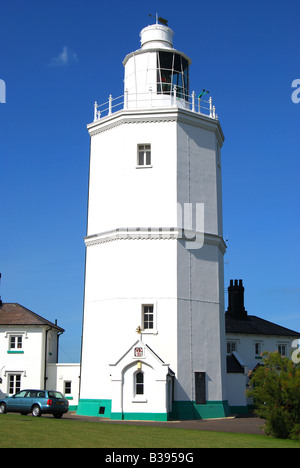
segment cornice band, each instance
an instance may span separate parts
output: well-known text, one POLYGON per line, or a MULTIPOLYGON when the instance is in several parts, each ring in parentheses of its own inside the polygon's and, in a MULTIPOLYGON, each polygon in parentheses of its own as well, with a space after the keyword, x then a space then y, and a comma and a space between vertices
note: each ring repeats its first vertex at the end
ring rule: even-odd
POLYGON ((218 246, 222 253, 224 254, 226 250, 226 245, 222 237, 217 235, 206 233, 202 233, 195 231, 174 227, 166 227, 154 228, 150 227, 146 228, 120 228, 88 236, 84 238, 86 247, 94 246, 95 245, 120 240, 181 240, 189 243, 191 249, 193 249, 193 243, 195 244, 195 248, 200 248, 204 245, 213 245, 218 246))
POLYGON ((157 123, 174 122, 191 125, 200 128, 211 131, 216 133, 220 146, 222 146, 224 141, 224 136, 219 121, 211 118, 203 114, 197 114, 187 110, 175 107, 176 108, 156 109, 143 109, 127 110, 118 111, 109 116, 103 117, 102 119, 87 125, 87 128, 91 137, 98 134, 118 126, 126 124, 153 123, 157 123))

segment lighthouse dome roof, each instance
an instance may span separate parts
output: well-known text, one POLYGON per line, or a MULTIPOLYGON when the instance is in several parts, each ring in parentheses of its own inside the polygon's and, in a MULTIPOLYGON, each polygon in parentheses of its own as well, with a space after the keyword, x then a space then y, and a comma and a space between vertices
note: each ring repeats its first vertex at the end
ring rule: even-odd
POLYGON ((153 24, 142 29, 140 33, 141 43, 141 49, 166 48, 173 48, 173 40, 174 32, 168 27, 164 25, 158 24, 153 24))

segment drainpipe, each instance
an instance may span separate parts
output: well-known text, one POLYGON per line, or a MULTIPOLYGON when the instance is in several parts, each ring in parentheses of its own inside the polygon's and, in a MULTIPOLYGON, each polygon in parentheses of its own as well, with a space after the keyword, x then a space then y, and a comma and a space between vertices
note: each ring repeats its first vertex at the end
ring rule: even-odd
POLYGON ((53 328, 51 327, 46 330, 45 341, 45 354, 44 371, 44 390, 46 390, 46 382, 48 378, 47 375, 47 342, 48 332, 53 328))
MULTIPOLYGON (((56 363, 58 363, 59 349, 59 340, 60 336, 64 333, 62 332, 58 332, 57 335, 57 342, 56 357, 56 363)), ((57 319, 55 319, 55 325, 57 325, 57 319)))

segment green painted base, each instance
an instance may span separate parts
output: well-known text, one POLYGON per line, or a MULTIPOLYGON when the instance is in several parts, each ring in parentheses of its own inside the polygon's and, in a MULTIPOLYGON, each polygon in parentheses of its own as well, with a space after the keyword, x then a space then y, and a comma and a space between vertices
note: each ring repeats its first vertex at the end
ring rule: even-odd
POLYGON ((130 420, 149 421, 168 421, 168 414, 166 413, 112 413, 111 415, 111 419, 114 420, 130 420))
POLYGON ((230 406, 230 410, 232 414, 240 414, 242 415, 247 414, 249 413, 249 409, 248 406, 230 406))
POLYGON ((105 399, 80 399, 77 410, 77 415, 92 416, 106 418, 111 418, 111 400, 105 399))
POLYGON ((168 421, 168 415, 164 413, 111 413, 111 400, 97 399, 80 399, 76 413, 79 415, 108 418, 115 420, 141 420, 164 421, 168 421))
POLYGON ((164 413, 111 413, 111 400, 105 399, 80 399, 77 410, 77 414, 81 415, 108 418, 116 420, 167 421, 171 419, 176 420, 199 419, 206 419, 228 417, 231 413, 231 409, 235 413, 245 414, 247 408, 236 408, 238 407, 229 408, 227 401, 209 401, 203 405, 198 405, 194 402, 188 401, 177 401, 173 402, 172 414, 164 413))
POLYGON ((77 410, 77 405, 69 405, 69 411, 73 411, 72 412, 77 410))
POLYGON ((204 419, 221 418, 225 417, 230 416, 231 412, 227 401, 207 401, 206 404, 200 405, 194 402, 190 401, 173 401, 172 418, 177 420, 196 419, 204 419))

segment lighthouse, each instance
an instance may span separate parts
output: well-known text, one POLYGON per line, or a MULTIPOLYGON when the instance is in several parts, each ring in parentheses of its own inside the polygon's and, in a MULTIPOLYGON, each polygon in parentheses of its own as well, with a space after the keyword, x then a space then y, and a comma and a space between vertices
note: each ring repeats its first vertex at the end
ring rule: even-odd
POLYGON ((87 126, 90 137, 90 162, 87 231, 85 239, 86 253, 80 397, 77 413, 114 419, 157 420, 221 417, 227 415, 225 351, 223 257, 226 248, 222 231, 221 154, 224 137, 211 97, 206 103, 197 91, 190 92, 189 78, 191 59, 173 46, 174 33, 168 26, 157 22, 141 30, 141 47, 124 58, 124 93, 116 99, 110 95, 105 105, 94 104, 94 120, 87 126))

